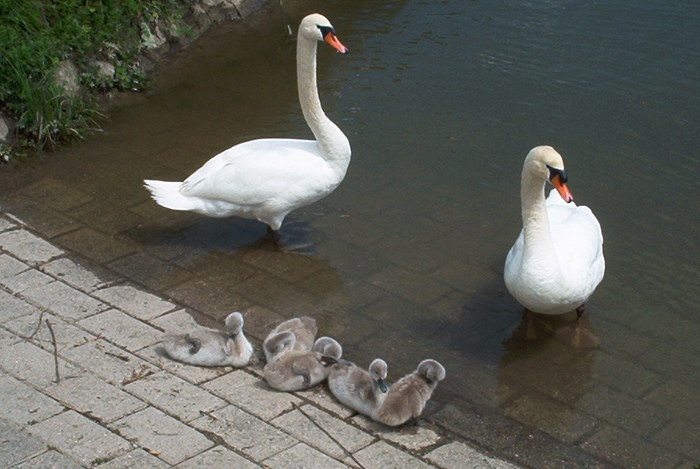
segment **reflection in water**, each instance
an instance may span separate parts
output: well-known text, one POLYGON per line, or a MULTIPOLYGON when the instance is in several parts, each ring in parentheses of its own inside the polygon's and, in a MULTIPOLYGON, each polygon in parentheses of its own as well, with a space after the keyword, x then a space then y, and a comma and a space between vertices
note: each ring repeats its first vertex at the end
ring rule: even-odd
MULTIPOLYGON (((498 368, 499 391, 503 394, 509 396, 514 392, 518 394, 531 391, 536 391, 569 403, 573 403, 589 390, 593 365, 595 360, 595 352, 572 348, 552 338, 540 338, 536 340, 521 340, 514 335, 504 342, 505 352, 501 358, 498 368)), ((552 318, 557 320, 550 327, 559 327, 564 320, 560 318, 552 318)))

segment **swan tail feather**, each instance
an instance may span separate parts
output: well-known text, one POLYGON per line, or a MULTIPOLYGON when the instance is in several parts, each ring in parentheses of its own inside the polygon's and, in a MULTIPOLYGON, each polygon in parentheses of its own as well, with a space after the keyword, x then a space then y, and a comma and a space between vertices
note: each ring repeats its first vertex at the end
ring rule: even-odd
POLYGON ((180 193, 181 182, 175 182, 151 180, 144 180, 144 187, 150 191, 152 197, 160 206, 174 210, 182 210, 187 211, 196 209, 196 204, 195 200, 180 193))

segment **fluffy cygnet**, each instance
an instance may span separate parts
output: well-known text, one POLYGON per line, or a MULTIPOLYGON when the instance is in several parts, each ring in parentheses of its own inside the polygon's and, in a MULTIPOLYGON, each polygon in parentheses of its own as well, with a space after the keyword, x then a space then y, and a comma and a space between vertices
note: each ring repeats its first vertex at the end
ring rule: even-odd
MULTIPOLYGON (((303 351, 307 352, 312 350, 318 329, 316 321, 313 317, 303 316, 284 321, 275 327, 268 335, 264 342, 282 332, 293 332, 296 341, 292 347, 294 351, 303 351)), ((267 362, 272 361, 270 356, 268 356, 267 350, 264 346, 263 348, 267 362)), ((270 350, 274 350, 274 347, 270 347, 270 350)))
POLYGON ((375 420, 390 426, 396 426, 404 423, 411 418, 419 417, 438 383, 445 378, 446 374, 445 368, 438 362, 432 359, 422 360, 416 370, 400 379, 391 386, 376 414, 375 420))
POLYGON ((202 327, 196 328, 185 334, 169 334, 161 342, 162 349, 170 358, 187 364, 203 366, 219 366, 230 365, 236 367, 242 367, 249 363, 253 349, 242 330, 244 323, 243 316, 238 311, 228 315, 225 321, 226 330, 220 330, 202 327))
MULTIPOLYGON (((270 353, 275 358, 266 364, 263 370, 264 378, 272 388, 283 391, 296 391, 312 387, 323 381, 328 377, 330 365, 336 363, 342 357, 342 347, 335 339, 328 337, 321 337, 315 343, 312 351, 308 352, 291 350, 286 353, 270 353)), ((275 337, 285 342, 281 349, 287 349, 290 344, 288 334, 294 335, 290 330, 279 334, 269 341, 264 342, 268 346, 277 346, 275 337)))
POLYGON ((353 363, 343 360, 332 366, 328 377, 328 383, 331 393, 344 405, 372 418, 374 418, 386 395, 387 387, 384 381, 387 375, 388 367, 384 360, 377 358, 371 362, 368 370, 362 369, 353 363))

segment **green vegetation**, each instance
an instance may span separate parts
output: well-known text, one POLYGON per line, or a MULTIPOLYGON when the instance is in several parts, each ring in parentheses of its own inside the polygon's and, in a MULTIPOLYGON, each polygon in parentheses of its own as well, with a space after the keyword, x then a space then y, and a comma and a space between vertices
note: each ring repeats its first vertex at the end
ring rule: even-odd
MULTIPOLYGON (((99 93, 112 89, 141 89, 145 84, 144 72, 138 67, 138 55, 151 37, 151 27, 160 19, 181 19, 184 8, 181 0, 0 0, 0 110, 17 120, 18 146, 22 149, 52 148, 60 142, 81 136, 88 130, 96 127, 97 106, 96 99, 99 93), (55 72, 59 64, 68 59, 77 66, 82 87, 79 94, 71 97, 56 81, 55 72), (113 76, 100 75, 94 60, 102 60, 114 65, 115 72, 113 76)), ((6 152, 7 148, 0 148, 0 152, 6 152)))

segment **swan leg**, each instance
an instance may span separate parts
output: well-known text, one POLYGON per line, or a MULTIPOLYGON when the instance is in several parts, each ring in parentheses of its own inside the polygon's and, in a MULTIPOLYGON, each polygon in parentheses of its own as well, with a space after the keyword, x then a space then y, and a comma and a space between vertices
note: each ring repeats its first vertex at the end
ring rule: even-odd
POLYGON ((277 230, 272 229, 268 224, 267 229, 267 235, 277 247, 281 247, 283 245, 281 237, 280 232, 281 231, 277 230))
POLYGON ((576 318, 573 325, 562 327, 555 332, 555 336, 557 339, 565 344, 575 348, 598 348, 600 345, 600 339, 583 324, 582 317, 585 312, 585 305, 581 305, 576 310, 577 317, 576 318))
POLYGON ((190 354, 194 355, 195 354, 200 350, 201 346, 201 340, 193 337, 188 334, 186 334, 184 338, 186 342, 190 344, 191 346, 190 351, 189 349, 190 354))
POLYGON ((518 339, 528 341, 535 341, 543 338, 544 337, 550 337, 553 331, 551 325, 539 318, 531 311, 527 309, 524 309, 521 322, 516 327, 516 329, 512 336, 518 339))

